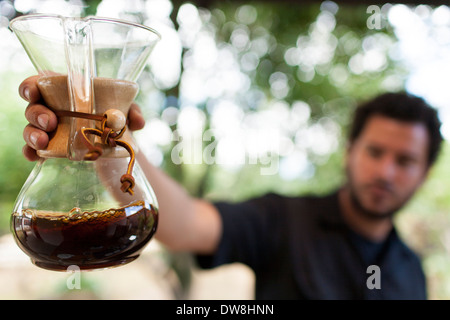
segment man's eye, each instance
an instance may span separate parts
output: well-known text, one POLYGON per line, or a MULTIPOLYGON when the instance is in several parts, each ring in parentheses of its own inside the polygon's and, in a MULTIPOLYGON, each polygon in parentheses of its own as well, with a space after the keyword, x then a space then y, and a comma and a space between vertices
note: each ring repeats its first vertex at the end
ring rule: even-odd
POLYGON ((368 147, 367 150, 369 155, 373 157, 377 157, 381 156, 382 152, 380 149, 372 147, 368 147))
POLYGON ((398 165, 405 167, 411 165, 415 162, 415 159, 411 158, 412 157, 408 157, 404 156, 406 157, 399 157, 397 160, 398 165))

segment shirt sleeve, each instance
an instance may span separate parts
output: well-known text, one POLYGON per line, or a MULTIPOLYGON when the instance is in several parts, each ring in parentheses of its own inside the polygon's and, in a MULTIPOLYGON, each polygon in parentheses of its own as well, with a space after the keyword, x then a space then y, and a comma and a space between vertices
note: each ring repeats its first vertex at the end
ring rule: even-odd
POLYGON ((217 251, 211 255, 197 255, 197 261, 199 266, 203 268, 211 268, 229 263, 237 262, 244 263, 255 270, 265 263, 265 259, 271 256, 270 252, 276 246, 277 232, 280 228, 278 227, 279 223, 274 218, 279 212, 279 196, 272 194, 268 194, 262 197, 235 204, 223 202, 214 203, 220 214, 222 221, 222 234, 217 251))

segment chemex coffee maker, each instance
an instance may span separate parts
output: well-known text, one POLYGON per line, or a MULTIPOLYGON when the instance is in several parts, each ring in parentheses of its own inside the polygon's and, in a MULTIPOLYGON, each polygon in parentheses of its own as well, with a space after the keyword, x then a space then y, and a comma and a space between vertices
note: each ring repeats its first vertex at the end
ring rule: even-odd
POLYGON ((137 258, 156 231, 158 220, 158 207, 156 198, 135 157, 137 149, 126 123, 128 111, 138 92, 137 80, 160 36, 155 30, 145 26, 121 20, 97 17, 75 18, 52 15, 30 14, 11 20, 10 27, 19 39, 40 76, 37 85, 46 104, 58 117, 58 128, 50 134, 50 140, 47 148, 38 152, 40 158, 18 195, 11 219, 11 228, 17 244, 31 259, 34 264, 45 269, 65 271, 70 266, 76 265, 82 270, 105 268, 126 264, 137 258))

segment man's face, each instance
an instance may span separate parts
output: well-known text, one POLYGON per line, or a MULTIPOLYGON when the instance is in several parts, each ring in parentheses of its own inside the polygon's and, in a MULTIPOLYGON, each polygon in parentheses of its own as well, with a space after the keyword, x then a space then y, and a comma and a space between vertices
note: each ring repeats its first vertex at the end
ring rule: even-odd
POLYGON ((348 182, 353 202, 362 213, 373 218, 389 217, 406 203, 422 183, 428 171, 428 150, 429 138, 427 130, 423 124, 403 122, 379 115, 373 115, 367 122, 360 135, 349 148, 347 152, 346 167, 348 182))

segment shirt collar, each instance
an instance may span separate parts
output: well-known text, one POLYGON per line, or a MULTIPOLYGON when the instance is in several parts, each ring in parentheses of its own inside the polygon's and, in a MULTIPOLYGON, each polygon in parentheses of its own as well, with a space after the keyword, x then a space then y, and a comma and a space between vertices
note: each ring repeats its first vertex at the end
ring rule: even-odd
MULTIPOLYGON (((324 197, 328 200, 323 202, 323 206, 319 213, 318 221, 323 227, 327 227, 337 229, 352 231, 344 220, 338 194, 340 189, 337 189, 324 197)), ((394 225, 385 240, 398 240, 398 234, 394 225)))

